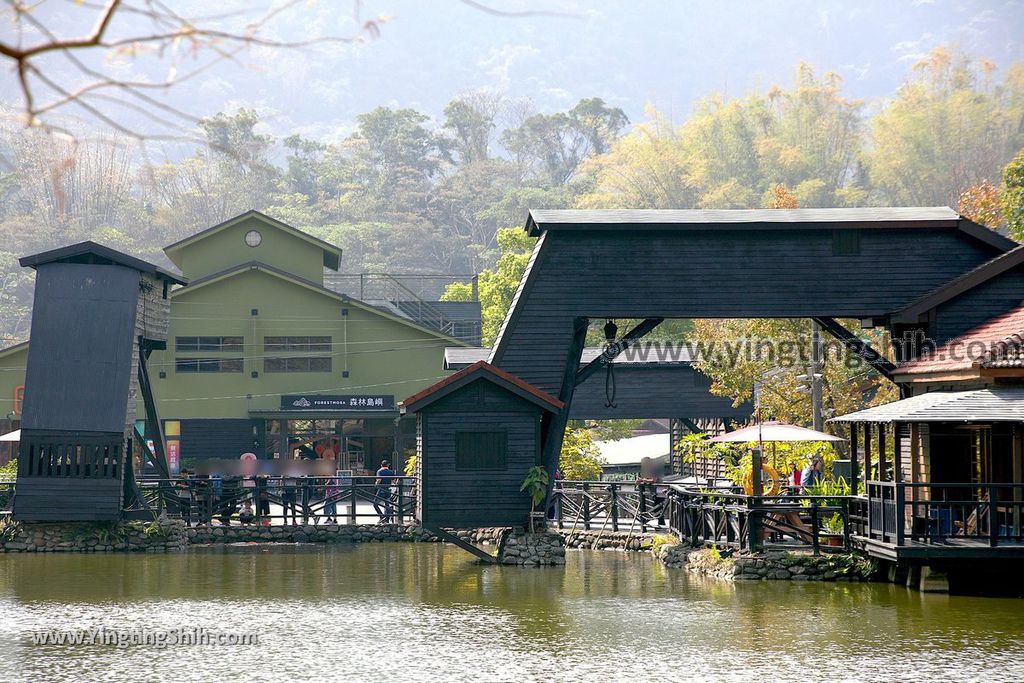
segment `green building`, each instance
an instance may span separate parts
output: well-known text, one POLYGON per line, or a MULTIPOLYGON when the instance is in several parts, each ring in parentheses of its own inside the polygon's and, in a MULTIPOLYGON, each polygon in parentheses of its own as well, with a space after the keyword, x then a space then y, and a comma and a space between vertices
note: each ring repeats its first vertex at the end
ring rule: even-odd
MULTIPOLYGON (((190 283, 171 292, 171 319, 166 350, 153 352, 149 364, 158 411, 163 423, 172 470, 182 462, 202 458, 237 459, 242 453, 253 452, 260 458, 332 457, 341 469, 374 470, 382 459, 415 452, 414 423, 400 418, 396 402, 443 378, 444 347, 474 344, 479 336, 479 303, 462 304, 455 318, 442 302, 420 300, 410 290, 367 302, 325 286, 325 273, 339 271, 342 253, 337 247, 253 210, 166 247, 165 252, 190 283)), ((0 409, 17 418, 16 392, 23 383, 27 344, 0 352, 0 409)))

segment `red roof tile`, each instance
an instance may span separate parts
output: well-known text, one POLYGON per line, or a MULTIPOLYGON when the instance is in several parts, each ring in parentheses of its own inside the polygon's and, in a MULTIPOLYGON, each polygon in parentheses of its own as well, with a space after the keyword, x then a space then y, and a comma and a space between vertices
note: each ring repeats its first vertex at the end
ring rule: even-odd
POLYGON ((897 373, 914 375, 963 370, 975 367, 1024 367, 1024 304, 986 322, 958 337, 913 360, 904 363, 899 366, 897 373))
POLYGON ((400 406, 408 406, 418 403, 447 386, 460 381, 468 376, 483 372, 490 374, 506 382, 511 384, 549 406, 551 410, 556 411, 560 410, 565 406, 563 402, 519 378, 484 361, 480 360, 444 379, 400 401, 400 406))

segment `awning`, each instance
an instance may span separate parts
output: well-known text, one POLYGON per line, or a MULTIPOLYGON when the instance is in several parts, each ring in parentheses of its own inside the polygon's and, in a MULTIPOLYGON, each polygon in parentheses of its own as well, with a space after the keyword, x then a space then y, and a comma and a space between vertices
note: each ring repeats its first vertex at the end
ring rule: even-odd
POLYGON ((995 387, 986 389, 956 392, 931 392, 834 418, 829 422, 849 422, 853 423, 868 422, 880 423, 899 422, 1024 422, 1024 388, 995 387))
POLYGON ((19 442, 20 440, 21 430, 19 429, 13 431, 6 434, 0 435, 0 442, 19 442))

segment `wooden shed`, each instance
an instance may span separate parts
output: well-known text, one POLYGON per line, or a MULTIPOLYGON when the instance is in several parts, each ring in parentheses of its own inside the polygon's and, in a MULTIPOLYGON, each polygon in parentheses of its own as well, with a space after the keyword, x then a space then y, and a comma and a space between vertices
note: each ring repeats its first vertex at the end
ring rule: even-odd
MULTIPOLYGON (((168 295, 171 284, 184 284, 184 280, 152 264, 89 241, 20 259, 20 265, 36 269, 35 293, 27 367, 16 493, 13 512, 14 519, 43 521, 120 519, 124 505, 123 486, 131 481, 129 441, 134 427, 137 394, 140 390, 148 411, 154 410, 145 363, 149 351, 165 346, 169 316, 168 295)), ((162 440, 158 433, 153 435, 158 455, 162 455, 162 440)))
POLYGON ((401 402, 402 414, 417 414, 418 519, 426 528, 455 528, 525 526, 531 506, 528 495, 519 490, 529 467, 541 464, 541 423, 545 413, 556 413, 564 406, 561 402, 518 378, 483 361, 477 362, 401 402))

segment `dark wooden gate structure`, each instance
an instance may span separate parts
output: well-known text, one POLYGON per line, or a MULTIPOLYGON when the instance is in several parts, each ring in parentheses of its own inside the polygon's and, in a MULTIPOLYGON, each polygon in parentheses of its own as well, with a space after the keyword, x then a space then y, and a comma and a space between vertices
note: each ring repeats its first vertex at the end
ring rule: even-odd
MULTIPOLYGON (((1017 245, 1012 240, 974 224, 945 207, 920 208, 720 211, 531 211, 525 229, 539 240, 489 359, 491 363, 563 401, 565 408, 545 420, 542 439, 543 459, 550 472, 555 467, 577 387, 607 365, 614 351, 579 367, 590 322, 610 318, 643 320, 615 340, 618 352, 637 342, 667 318, 813 318, 887 376, 892 367, 836 322, 837 318, 859 318, 865 326, 886 326, 897 336, 926 337, 932 321, 907 319, 903 312, 915 301, 1017 245)), ((964 331, 976 323, 967 309, 951 313, 943 329, 964 331)), ((979 289, 978 297, 1006 297, 1006 293, 979 289)), ((652 397, 648 414, 657 414, 656 397, 652 397)))
POLYGON ((141 392, 147 410, 158 470, 166 471, 161 434, 146 370, 146 358, 153 349, 165 346, 169 315, 168 288, 185 281, 147 262, 90 241, 20 259, 20 264, 36 270, 35 294, 26 377, 16 494, 13 511, 14 519, 42 521, 121 519, 125 507, 137 504, 131 458, 131 436, 135 420, 137 395, 141 392))

